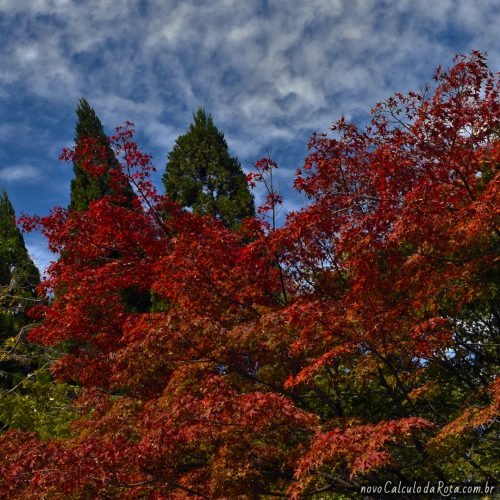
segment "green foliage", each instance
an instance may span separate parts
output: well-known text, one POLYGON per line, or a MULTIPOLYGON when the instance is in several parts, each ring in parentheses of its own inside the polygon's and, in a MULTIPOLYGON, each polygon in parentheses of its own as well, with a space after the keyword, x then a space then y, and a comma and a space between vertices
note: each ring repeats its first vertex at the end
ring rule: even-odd
POLYGON ((29 372, 33 365, 33 361, 23 345, 22 332, 29 322, 25 312, 27 306, 33 303, 35 296, 35 288, 40 280, 39 272, 30 257, 25 246, 24 239, 15 222, 15 212, 5 191, 0 199, 0 387, 11 387, 15 380, 29 372))
POLYGON ((13 428, 25 431, 35 432, 43 439, 65 436, 69 436, 69 426, 76 416, 76 412, 70 405, 76 395, 77 389, 73 386, 67 384, 54 382, 47 368, 42 368, 31 373, 26 377, 12 390, 3 395, 0 399, 0 421, 4 428, 13 428))
POLYGON ((5 191, 0 198, 0 430, 12 428, 38 432, 42 438, 55 437, 66 433, 67 425, 74 417, 74 413, 67 410, 69 398, 74 389, 64 384, 57 384, 53 381, 47 368, 43 368, 50 360, 45 349, 26 340, 27 333, 31 327, 29 318, 26 314, 27 309, 41 299, 36 299, 35 290, 40 281, 40 275, 29 255, 22 235, 16 225, 14 209, 5 191))
POLYGON ((23 291, 22 295, 29 296, 33 296, 34 289, 40 280, 39 272, 29 256, 25 246, 23 237, 16 225, 15 220, 15 212, 5 190, 0 198, 0 286, 10 285, 13 280, 18 291, 23 291))
POLYGON ((221 220, 226 227, 234 229, 239 227, 244 218, 254 215, 255 210, 252 196, 246 183, 245 176, 238 159, 229 155, 227 143, 222 132, 217 129, 211 117, 206 115, 203 109, 199 108, 187 133, 178 137, 173 149, 169 154, 165 173, 163 178, 166 194, 181 205, 201 214, 210 214, 221 220))
MULTIPOLYGON (((115 194, 116 187, 110 183, 110 174, 114 169, 119 170, 119 164, 110 146, 102 124, 96 113, 82 96, 77 106, 76 112, 78 119, 75 130, 75 147, 85 147, 89 150, 76 161, 73 162, 74 178, 71 183, 71 191, 69 209, 79 211, 86 211, 90 203, 107 195, 115 194), (94 175, 88 171, 89 165, 93 167, 105 165, 105 172, 101 175, 94 175), (89 164, 84 165, 87 160, 89 164)), ((134 195, 132 188, 128 182, 124 182, 122 188, 127 207, 129 205, 134 195)))

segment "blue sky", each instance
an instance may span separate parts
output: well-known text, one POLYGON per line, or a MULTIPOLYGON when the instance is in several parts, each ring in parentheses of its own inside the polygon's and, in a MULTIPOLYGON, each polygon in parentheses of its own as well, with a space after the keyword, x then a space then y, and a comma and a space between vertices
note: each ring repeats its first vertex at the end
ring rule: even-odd
MULTIPOLYGON (((204 0, 0 0, 0 189, 6 189, 18 213, 46 214, 54 205, 68 205, 72 167, 57 160, 61 148, 72 144, 75 121, 75 106, 80 96, 85 96, 101 118, 108 133, 125 120, 134 121, 142 149, 152 154, 160 176, 176 137, 187 130, 197 106, 204 106, 227 139, 232 153, 239 157, 245 169, 269 150, 280 165, 278 180, 289 211, 304 203, 291 189, 294 171, 302 164, 311 132, 325 131, 341 115, 362 124, 374 103, 396 92, 419 88, 431 78, 437 64, 450 65, 453 55, 476 49, 488 52, 490 68, 499 70, 498 29, 500 25, 500 4, 495 0, 204 0)), ((29 235, 25 237, 32 256, 40 267, 45 267, 51 257, 40 235, 29 235)))

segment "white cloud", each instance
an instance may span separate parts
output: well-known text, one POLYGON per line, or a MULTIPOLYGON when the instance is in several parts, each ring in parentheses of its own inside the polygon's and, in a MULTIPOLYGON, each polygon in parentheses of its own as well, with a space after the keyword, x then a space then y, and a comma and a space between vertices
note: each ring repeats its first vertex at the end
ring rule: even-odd
POLYGON ((171 149, 177 137, 184 132, 162 123, 156 120, 150 120, 146 123, 141 123, 140 128, 149 138, 153 146, 162 147, 164 151, 171 149))
POLYGON ((466 0, 379 1, 311 0, 307 2, 216 0, 210 2, 162 0, 123 0, 118 3, 107 0, 0 0, 5 26, 0 26, 0 94, 16 100, 17 88, 25 95, 73 108, 79 95, 85 95, 96 109, 109 131, 126 119, 132 120, 149 141, 146 147, 170 149, 176 136, 185 131, 197 106, 202 105, 212 114, 218 127, 225 132, 232 150, 242 158, 255 159, 266 145, 281 144, 290 149, 307 144, 311 131, 323 131, 342 114, 357 117, 368 112, 372 105, 395 92, 419 88, 425 80, 430 80, 435 66, 450 63, 455 52, 467 52, 472 49, 489 50, 491 67, 497 68, 500 60, 497 44, 500 15, 496 0, 477 2, 466 0))
POLYGON ((41 180, 42 176, 39 170, 34 167, 30 165, 14 165, 0 169, 0 181, 4 182, 9 183, 21 182, 26 183, 26 182, 31 183, 41 180))
POLYGON ((58 256, 56 256, 48 250, 46 241, 40 235, 36 234, 24 234, 25 243, 29 253, 33 261, 42 274, 43 274, 52 261, 56 260, 58 256))

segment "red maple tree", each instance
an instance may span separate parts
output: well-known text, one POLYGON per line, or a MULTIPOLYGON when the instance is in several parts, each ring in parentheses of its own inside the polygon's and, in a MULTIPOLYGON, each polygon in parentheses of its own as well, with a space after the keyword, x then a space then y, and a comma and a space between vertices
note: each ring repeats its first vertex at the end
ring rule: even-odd
MULTIPOLYGON (((328 133, 311 137, 310 152, 294 183, 311 200, 306 209, 291 214, 279 230, 256 219, 248 220, 239 232, 230 231, 213 219, 185 211, 156 192, 148 177, 151 159, 137 149, 129 123, 111 139, 126 175, 138 195, 132 206, 122 206, 112 194, 94 202, 82 214, 55 209, 49 217, 24 219, 25 228, 41 227, 60 260, 50 266, 42 289, 52 300, 31 313, 42 319, 30 339, 49 345, 64 343, 67 353, 53 365, 54 376, 82 387, 76 404, 81 416, 72 426, 72 438, 42 442, 37 436, 10 430, 1 437, 0 477, 2 493, 6 498, 50 497, 55 498, 209 498, 269 495, 298 497, 316 492, 353 492, 361 485, 386 480, 483 480, 492 478, 493 423, 500 410, 495 372, 498 361, 498 207, 499 119, 498 78, 489 71, 483 55, 474 51, 470 57, 458 57, 450 71, 436 71, 434 90, 395 96, 374 107, 371 124, 362 130, 341 118, 328 133)), ((249 181, 263 181, 275 164, 265 159, 249 181)), ((272 210, 279 201, 272 190, 262 211, 272 210)))

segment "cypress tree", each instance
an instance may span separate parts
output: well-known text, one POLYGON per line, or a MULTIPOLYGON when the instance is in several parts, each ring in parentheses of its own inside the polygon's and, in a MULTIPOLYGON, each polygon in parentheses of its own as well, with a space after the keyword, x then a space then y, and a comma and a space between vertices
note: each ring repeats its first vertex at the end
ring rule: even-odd
POLYGON ((69 209, 79 211, 86 211, 90 203, 106 195, 124 195, 125 205, 130 207, 134 194, 130 184, 125 179, 119 193, 114 192, 110 184, 110 175, 114 169, 119 169, 119 164, 114 153, 111 148, 102 124, 94 110, 82 96, 77 106, 76 113, 78 118, 75 130, 75 148, 81 147, 85 141, 91 141, 92 165, 106 165, 106 170, 102 176, 91 175, 84 167, 81 159, 73 162, 74 177, 71 183, 71 191, 69 209))
POLYGON ((0 286, 13 285, 20 294, 24 297, 33 297, 35 292, 35 287, 40 283, 40 277, 39 272, 29 255, 25 245, 24 239, 15 222, 15 212, 6 192, 4 190, 0 200, 0 286))
MULTIPOLYGON (((71 192, 69 209, 82 212, 87 210, 91 202, 99 199, 107 195, 115 196, 120 195, 119 205, 129 209, 133 209, 136 196, 128 180, 120 173, 120 165, 111 147, 101 122, 96 113, 83 96, 79 101, 76 111, 78 120, 75 129, 75 147, 77 151, 82 146, 91 147, 89 152, 79 156, 78 160, 73 162, 74 170, 74 178, 71 183, 71 192), (93 155, 90 159, 93 165, 105 165, 106 169, 103 174, 98 176, 90 174, 81 163, 89 160, 88 154, 93 155), (111 186, 110 178, 113 173, 119 176, 111 186)), ((124 299, 132 310, 144 311, 150 309, 151 299, 149 293, 140 292, 134 289, 127 289, 122 291, 124 299)), ((120 258, 120 252, 116 251, 105 258, 120 258)), ((140 203, 135 206, 140 208, 140 203)))
POLYGON ((15 212, 5 190, 0 198, 0 369, 2 376, 0 385, 4 387, 10 387, 17 378, 33 369, 34 360, 30 357, 29 352, 24 352, 18 347, 25 341, 20 334, 23 327, 30 323, 24 311, 32 302, 35 296, 35 289, 40 281, 39 272, 29 255, 25 245, 24 239, 15 222, 15 212))
POLYGON ((237 158, 229 155, 227 143, 222 132, 217 129, 211 117, 206 115, 203 109, 199 108, 193 116, 194 120, 187 133, 178 137, 173 149, 169 154, 163 181, 166 194, 181 205, 199 213, 212 215, 221 220, 226 227, 237 230, 244 218, 255 215, 254 201, 245 179, 245 175, 237 158))
POLYGON ((22 235, 15 223, 15 213, 7 195, 4 191, 0 199, 0 432, 14 428, 37 433, 44 439, 67 434, 70 422, 74 419, 74 414, 69 405, 77 390, 70 385, 54 382, 47 366, 56 354, 53 349, 49 354, 45 348, 26 341, 26 335, 31 322, 26 313, 35 300, 35 289, 40 281, 39 272, 29 255, 22 235))

